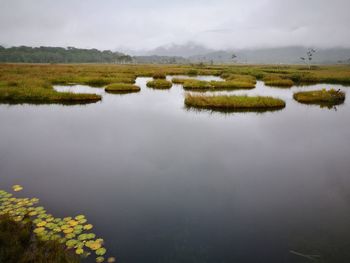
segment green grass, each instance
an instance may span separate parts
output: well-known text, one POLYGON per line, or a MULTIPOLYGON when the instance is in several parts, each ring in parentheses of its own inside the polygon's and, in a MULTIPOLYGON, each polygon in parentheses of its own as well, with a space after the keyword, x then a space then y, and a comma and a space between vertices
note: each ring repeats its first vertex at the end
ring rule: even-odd
POLYGON ((37 88, 18 87, 16 88, 0 88, 0 103, 9 104, 22 104, 26 103, 37 104, 84 104, 93 103, 98 101, 102 99, 100 95, 94 94, 77 94, 65 92, 57 92, 53 89, 37 88))
POLYGON ((153 74, 153 78, 156 79, 166 79, 166 74, 163 72, 157 72, 153 74))
POLYGON ((184 103, 188 107, 201 108, 215 110, 215 109, 230 110, 253 110, 280 109, 285 107, 285 102, 280 99, 269 97, 251 97, 245 96, 223 95, 218 96, 198 95, 186 94, 184 103))
POLYGON ((297 101, 301 103, 309 104, 328 105, 337 105, 343 103, 345 99, 345 93, 339 90, 337 91, 333 89, 328 90, 322 89, 324 90, 307 91, 294 93, 293 98, 297 101))
POLYGON ((274 75, 266 75, 263 80, 266 86, 279 87, 292 87, 294 84, 293 80, 274 75))
POLYGON ((172 78, 172 80, 171 80, 173 84, 183 84, 187 81, 193 80, 195 79, 181 78, 172 78))
POLYGON ((161 79, 157 79, 155 80, 154 80, 147 82, 147 87, 153 88, 156 89, 170 89, 172 87, 172 83, 169 81, 161 79))
MULTIPOLYGON (((87 103, 97 101, 101 98, 97 95, 67 93, 63 94, 53 90, 53 85, 58 84, 65 85, 80 84, 101 87, 114 83, 123 83, 134 84, 136 77, 146 76, 151 77, 160 73, 166 75, 187 75, 192 74, 221 76, 227 81, 246 82, 255 84, 256 79, 270 81, 274 79, 281 80, 291 80, 297 85, 324 83, 350 85, 350 66, 343 65, 339 66, 319 66, 309 69, 305 66, 271 65, 207 65, 203 64, 193 65, 157 65, 153 64, 145 65, 139 65, 91 64, 57 64, 53 65, 45 64, 0 64, 0 103, 62 103, 66 104, 87 103)), ((206 83, 197 85, 192 85, 194 90, 205 90, 206 83)), ((277 85, 277 82, 267 84, 277 85)), ((191 90, 190 84, 187 89, 191 90)))
POLYGON ((212 89, 233 90, 236 89, 251 89, 255 88, 255 84, 251 82, 247 82, 234 80, 230 80, 228 81, 211 81, 210 84, 212 89))
POLYGON ((207 90, 211 88, 212 87, 210 83, 206 81, 197 80, 193 79, 188 79, 190 80, 186 80, 183 84, 183 88, 186 90, 207 90))
POLYGON ((183 82, 183 87, 185 90, 196 91, 209 91, 224 90, 245 89, 251 89, 255 88, 255 84, 247 82, 237 81, 233 80, 227 81, 210 81, 212 82, 197 80, 187 80, 183 82))
POLYGON ((140 87, 132 84, 122 83, 116 83, 108 85, 105 89, 105 91, 111 93, 127 93, 138 92, 141 90, 140 87))
POLYGON ((25 222, 16 222, 9 217, 5 215, 0 217, 0 262, 17 263, 76 263, 80 262, 80 258, 70 251, 66 250, 63 245, 56 241, 45 241, 39 240, 33 232, 33 226, 32 222, 28 220, 25 222))

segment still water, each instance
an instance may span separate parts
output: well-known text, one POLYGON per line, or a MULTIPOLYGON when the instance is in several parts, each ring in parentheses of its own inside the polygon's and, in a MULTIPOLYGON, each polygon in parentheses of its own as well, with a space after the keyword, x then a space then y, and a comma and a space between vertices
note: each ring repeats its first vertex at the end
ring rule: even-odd
POLYGON ((49 212, 59 217, 84 214, 95 227, 94 232, 105 239, 109 255, 115 255, 119 263, 184 263, 309 262, 307 258, 290 252, 320 255, 319 262, 350 262, 350 106, 348 102, 331 109, 299 104, 292 99, 293 91, 334 87, 347 90, 335 85, 320 85, 287 89, 269 88, 258 82, 256 89, 248 91, 234 91, 233 94, 270 95, 284 99, 287 105, 282 111, 261 113, 222 113, 184 109, 184 92, 181 85, 175 85, 169 90, 154 90, 146 87, 147 78, 137 78, 137 84, 141 86, 141 92, 123 95, 107 94, 102 89, 80 86, 55 88, 62 91, 102 93, 103 101, 94 104, 74 106, 48 105, 20 105, 14 106, 0 105, 0 189, 8 190, 13 184, 21 184, 25 189, 17 196, 38 197, 49 212))

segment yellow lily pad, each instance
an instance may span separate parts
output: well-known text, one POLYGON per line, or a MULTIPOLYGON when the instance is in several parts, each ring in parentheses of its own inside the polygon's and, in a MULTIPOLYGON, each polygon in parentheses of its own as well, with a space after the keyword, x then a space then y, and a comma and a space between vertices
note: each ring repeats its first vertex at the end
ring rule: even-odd
POLYGON ((13 185, 12 187, 13 191, 17 192, 23 190, 23 187, 19 185, 13 185))

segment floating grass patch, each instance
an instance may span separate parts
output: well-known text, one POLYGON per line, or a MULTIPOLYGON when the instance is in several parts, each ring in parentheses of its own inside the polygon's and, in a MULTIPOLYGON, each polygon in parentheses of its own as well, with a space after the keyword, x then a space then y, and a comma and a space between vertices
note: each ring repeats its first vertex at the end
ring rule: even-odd
POLYGON ((217 109, 220 110, 257 110, 276 109, 280 109, 285 107, 285 102, 280 99, 269 97, 256 97, 225 95, 218 96, 198 95, 186 94, 184 103, 188 107, 199 108, 213 110, 217 109))
POLYGON ((186 80, 183 84, 183 88, 186 90, 206 90, 211 88, 212 87, 210 83, 206 81, 205 81, 190 79, 191 80, 186 80))
POLYGON ((156 79, 166 79, 166 74, 162 72, 157 72, 153 74, 153 78, 156 79))
POLYGON ((182 78, 172 78, 172 83, 175 84, 183 84, 187 81, 192 80, 194 79, 182 78))
POLYGON ((332 89, 328 90, 324 89, 323 90, 307 91, 294 93, 293 98, 297 101, 301 103, 307 104, 328 105, 337 105, 343 103, 345 99, 345 93, 339 90, 332 89))
MULTIPOLYGON (((88 223, 84 215, 79 215, 75 217, 56 218, 52 215, 47 213, 43 206, 37 206, 39 199, 35 198, 16 198, 10 193, 0 190, 0 262, 22 262, 20 261, 2 261, 1 258, 4 254, 8 257, 11 256, 26 257, 28 252, 31 257, 33 250, 38 249, 38 256, 40 260, 23 261, 26 262, 78 262, 79 257, 87 257, 91 254, 95 254, 96 258, 99 262, 105 262, 103 257, 107 252, 105 248, 103 239, 97 238, 95 234, 89 231, 93 228, 93 225, 88 223), (28 245, 24 248, 18 243, 14 244, 9 251, 10 255, 6 255, 7 251, 3 251, 1 245, 4 240, 8 241, 6 237, 8 233, 1 227, 4 223, 8 229, 12 223, 19 232, 22 228, 25 229, 24 235, 28 236, 27 241, 28 245), (71 261, 65 260, 69 255, 74 256, 71 261), (55 260, 51 260, 50 256, 54 256, 55 260), (15 253, 10 251, 21 251, 15 253), (34 248, 32 242, 35 242, 34 248), (27 252, 25 248, 29 249, 27 252)), ((22 186, 17 185, 12 188, 17 189, 22 186)), ((113 260, 115 258, 110 258, 109 261, 113 260)))
POLYGON ((271 75, 269 76, 265 76, 263 80, 266 86, 279 87, 291 87, 295 84, 294 83, 291 79, 282 78, 278 76, 275 76, 271 75))
POLYGON ((172 83, 169 81, 162 79, 158 79, 151 81, 147 82, 147 87, 153 88, 156 89, 170 89, 172 87, 172 83))
POLYGON ((141 90, 140 87, 132 84, 118 83, 108 85, 105 89, 105 91, 111 93, 129 93, 138 92, 141 90))
POLYGON ((58 92, 52 89, 34 88, 0 88, 0 102, 8 104, 20 104, 24 103, 41 104, 84 104, 93 103, 98 101, 102 99, 101 95, 93 94, 80 94, 65 92, 58 92))
POLYGON ((236 80, 226 81, 210 81, 212 82, 197 80, 187 80, 183 83, 183 87, 185 90, 189 90, 196 91, 194 90, 201 91, 205 91, 209 90, 213 91, 218 90, 223 90, 242 89, 251 89, 255 88, 255 84, 247 82, 235 81, 236 80))
POLYGON ((223 74, 224 77, 223 78, 227 81, 245 82, 249 83, 256 84, 256 77, 254 76, 248 75, 230 74, 223 74))

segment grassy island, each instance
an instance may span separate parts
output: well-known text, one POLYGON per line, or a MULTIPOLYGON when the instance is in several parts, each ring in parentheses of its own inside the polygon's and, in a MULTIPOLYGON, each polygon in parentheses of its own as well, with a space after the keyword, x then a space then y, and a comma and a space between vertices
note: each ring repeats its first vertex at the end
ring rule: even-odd
POLYGON ((269 97, 255 97, 227 95, 216 96, 198 95, 186 94, 184 103, 188 107, 200 108, 214 110, 259 110, 276 109, 280 109, 285 107, 285 102, 280 99, 269 97))
POLYGON ((0 88, 0 103, 11 104, 21 104, 25 103, 38 104, 83 104, 93 103, 98 101, 102 99, 100 95, 94 94, 78 94, 66 92, 58 92, 50 88, 34 88, 19 87, 15 88, 0 88))
POLYGON ((251 89, 255 88, 255 84, 251 82, 239 81, 234 80, 224 81, 213 81, 207 82, 209 81, 193 80, 185 80, 183 84, 183 88, 186 90, 208 91, 224 90, 245 89, 251 89))
POLYGON ((294 84, 294 83, 291 79, 283 78, 282 78, 278 76, 265 76, 263 80, 266 86, 279 87, 283 87, 288 88, 293 86, 294 84))
POLYGON ((187 90, 207 90, 211 88, 212 87, 210 83, 206 81, 197 80, 193 79, 188 80, 184 81, 183 86, 184 89, 187 90))
POLYGON ((162 79, 157 79, 147 82, 147 87, 153 88, 156 89, 170 89, 172 87, 172 83, 169 81, 162 79))
POLYGON ((301 103, 308 104, 329 105, 335 105, 343 103, 345 99, 345 93, 339 90, 329 89, 331 90, 322 89, 324 90, 307 91, 294 93, 293 98, 297 101, 301 103))
POLYGON ((139 86, 131 84, 123 83, 116 83, 108 85, 105 89, 105 91, 111 93, 129 93, 138 92, 141 90, 139 86))

